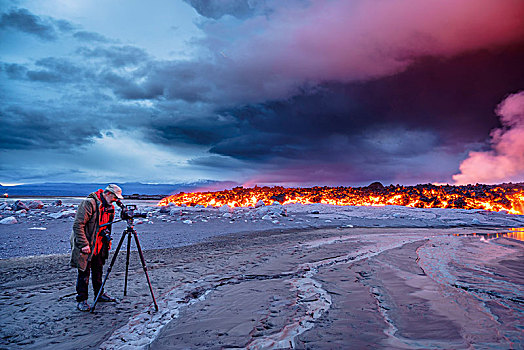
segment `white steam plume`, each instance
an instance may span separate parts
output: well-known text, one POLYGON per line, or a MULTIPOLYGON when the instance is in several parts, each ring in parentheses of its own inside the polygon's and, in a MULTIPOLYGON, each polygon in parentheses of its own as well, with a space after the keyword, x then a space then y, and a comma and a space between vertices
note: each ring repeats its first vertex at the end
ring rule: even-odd
POLYGON ((490 184, 508 182, 520 182, 524 181, 524 91, 511 95, 498 105, 496 112, 500 117, 502 128, 498 128, 491 131, 490 136, 491 150, 482 152, 477 152, 473 151, 469 153, 468 158, 463 161, 460 166, 460 173, 453 176, 453 180, 458 184, 481 183, 490 184))

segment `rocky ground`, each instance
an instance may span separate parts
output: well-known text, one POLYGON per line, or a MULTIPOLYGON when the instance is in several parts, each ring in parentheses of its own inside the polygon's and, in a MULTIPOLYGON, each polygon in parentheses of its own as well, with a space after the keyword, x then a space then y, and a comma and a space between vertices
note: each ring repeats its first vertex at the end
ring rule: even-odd
MULTIPOLYGON (((244 208, 214 207, 182 207, 174 206, 158 207, 155 201, 124 201, 128 204, 136 204, 140 212, 147 213, 147 219, 139 218, 134 221, 143 249, 153 249, 177 247, 201 242, 212 237, 233 233, 246 233, 271 230, 282 231, 295 229, 379 227, 428 227, 437 228, 460 227, 524 227, 524 216, 479 210, 447 209, 424 209, 395 206, 373 207, 337 206, 319 204, 306 205, 294 204, 284 206, 277 204, 266 206, 244 208)), ((81 198, 71 198, 51 199, 5 199, 0 204, 0 259, 12 257, 66 253, 70 251, 70 236, 75 213, 81 198)), ((126 226, 126 222, 118 222, 113 226, 113 238, 118 240, 126 226)), ((119 218, 119 208, 115 217, 119 218)))
MULTIPOLYGON (((296 348, 301 349, 366 348, 401 349, 472 349, 518 349, 523 347, 522 319, 524 296, 523 279, 524 245, 504 232, 516 233, 507 228, 524 226, 523 217, 492 212, 437 209, 415 209, 400 207, 337 207, 321 205, 264 206, 240 209, 191 207, 156 207, 153 202, 136 201, 140 210, 148 213, 147 218, 136 222, 159 311, 154 311, 152 299, 137 252, 131 252, 127 297, 122 295, 126 254, 119 254, 105 289, 119 299, 117 303, 98 304, 94 314, 76 311, 75 290, 76 271, 69 269, 69 238, 74 210, 80 199, 62 199, 61 205, 47 198, 42 207, 14 210, 12 199, 0 211, 3 218, 15 217, 17 223, 0 225, 1 252, 0 267, 0 348, 175 349, 199 348, 214 349, 238 348, 251 349, 296 348)), ((118 223, 114 235, 119 240, 124 224, 118 223)))

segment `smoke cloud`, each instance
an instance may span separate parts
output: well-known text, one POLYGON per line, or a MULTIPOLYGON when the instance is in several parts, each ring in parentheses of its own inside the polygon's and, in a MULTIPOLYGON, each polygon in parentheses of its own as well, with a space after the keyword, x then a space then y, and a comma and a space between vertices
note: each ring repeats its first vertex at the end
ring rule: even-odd
POLYGON ((473 50, 493 48, 520 40, 524 34, 524 4, 520 1, 464 0, 460 1, 440 0, 421 1, 411 0, 375 1, 317 1, 303 2, 273 2, 270 14, 255 16, 244 21, 234 21, 226 16, 216 21, 207 21, 203 27, 207 37, 200 43, 216 56, 221 68, 215 82, 230 76, 227 86, 237 86, 235 96, 239 100, 258 103, 260 99, 285 99, 296 93, 301 88, 332 81, 343 82, 361 81, 393 75, 404 70, 420 57, 430 56, 449 57, 473 50))
POLYGON ((490 135, 491 150, 482 152, 470 152, 468 158, 461 163, 460 168, 461 173, 453 176, 453 180, 458 184, 477 183, 486 183, 490 184, 510 181, 515 182, 524 181, 524 91, 508 96, 497 108, 496 112, 500 117, 502 127, 493 130, 490 135))

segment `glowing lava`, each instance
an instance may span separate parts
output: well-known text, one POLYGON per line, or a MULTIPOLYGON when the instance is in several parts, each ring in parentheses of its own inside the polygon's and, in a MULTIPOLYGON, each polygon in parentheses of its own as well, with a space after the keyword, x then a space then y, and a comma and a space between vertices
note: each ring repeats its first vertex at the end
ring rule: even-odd
POLYGON ((236 187, 230 190, 208 192, 180 193, 163 199, 157 204, 162 206, 170 204, 193 206, 197 205, 210 206, 218 206, 227 205, 231 207, 244 207, 255 206, 257 202, 262 201, 267 205, 277 202, 282 204, 299 203, 305 204, 320 203, 347 206, 374 206, 397 205, 420 208, 440 208, 481 209, 493 211, 506 211, 512 214, 524 214, 524 186, 520 184, 452 186, 451 185, 439 186, 429 184, 413 186, 383 186, 379 183, 374 183, 369 186, 356 188, 348 187, 318 187, 306 188, 260 187, 256 186, 252 188, 236 187))

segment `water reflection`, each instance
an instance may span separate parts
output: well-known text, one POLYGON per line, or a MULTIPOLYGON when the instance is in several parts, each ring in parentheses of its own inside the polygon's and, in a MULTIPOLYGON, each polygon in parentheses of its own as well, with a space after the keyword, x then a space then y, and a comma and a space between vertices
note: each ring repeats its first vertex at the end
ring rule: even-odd
POLYGON ((509 228, 508 231, 488 233, 478 233, 456 234, 451 234, 454 236, 467 236, 478 237, 482 240, 488 240, 498 238, 503 238, 503 237, 515 239, 520 241, 524 241, 524 227, 520 228, 509 228))

